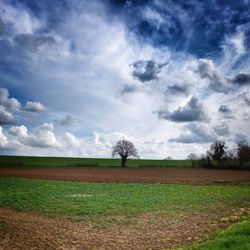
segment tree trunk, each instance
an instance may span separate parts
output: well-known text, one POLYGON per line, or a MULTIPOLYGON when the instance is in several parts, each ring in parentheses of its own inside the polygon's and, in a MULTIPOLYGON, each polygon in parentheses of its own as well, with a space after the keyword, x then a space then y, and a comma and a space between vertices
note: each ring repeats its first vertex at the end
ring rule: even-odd
POLYGON ((122 158, 122 161, 121 166, 123 167, 127 166, 125 165, 126 163, 127 158, 122 158))

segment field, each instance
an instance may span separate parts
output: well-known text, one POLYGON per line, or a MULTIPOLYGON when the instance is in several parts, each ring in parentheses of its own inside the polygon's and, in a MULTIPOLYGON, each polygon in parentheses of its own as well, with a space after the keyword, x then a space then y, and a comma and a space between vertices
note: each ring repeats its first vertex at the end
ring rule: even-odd
POLYGON ((51 248, 57 248, 62 245, 67 249, 72 249, 73 245, 78 249, 90 249, 94 247, 98 249, 145 249, 146 247, 154 249, 162 249, 166 247, 177 247, 194 241, 217 228, 228 226, 231 220, 223 219, 235 213, 239 215, 233 217, 236 221, 241 218, 242 214, 245 214, 250 203, 250 189, 248 185, 239 185, 235 186, 225 185, 194 186, 190 185, 167 184, 127 184, 105 183, 88 183, 5 178, 1 178, 0 186, 1 194, 0 204, 2 208, 0 212, 1 222, 5 227, 1 235, 1 244, 6 244, 6 249, 31 246, 43 249, 47 246, 51 248))
POLYGON ((208 241, 204 242, 198 242, 189 248, 189 249, 198 250, 207 250, 211 249, 216 250, 246 250, 250 249, 250 243, 249 239, 250 233, 250 219, 248 216, 244 221, 232 226, 226 230, 224 230, 221 232, 216 232, 208 241))
MULTIPOLYGON (((19 156, 0 156, 0 166, 11 166, 42 167, 100 167, 117 167, 121 165, 120 159, 104 158, 80 158, 58 157, 41 157, 19 156)), ((134 159, 129 159, 126 165, 129 167, 153 167, 151 166, 158 167, 192 167, 191 161, 187 160, 156 160, 134 159)))
POLYGON ((153 183, 181 183, 198 184, 221 183, 229 183, 248 182, 250 179, 250 171, 244 170, 239 171, 233 170, 218 170, 212 169, 190 168, 156 168, 158 167, 150 168, 124 168, 118 167, 114 168, 84 167, 77 167, 63 168, 59 167, 55 168, 31 167, 0 167, 0 176, 18 177, 42 179, 63 180, 97 182, 108 182, 153 183))
POLYGON ((114 165, 106 167, 102 158, 99 165, 87 165, 84 158, 85 165, 73 165, 80 163, 79 159, 68 159, 67 163, 63 163, 62 157, 60 163, 53 158, 49 158, 55 165, 42 166, 45 162, 44 158, 24 158, 26 163, 19 166, 13 164, 14 156, 11 163, 0 167, 0 249, 162 249, 232 249, 240 250, 249 249, 248 239, 249 235, 250 181, 250 171, 222 170, 181 167, 178 161, 176 168, 159 165, 154 167, 144 161, 143 166, 139 164, 126 168, 121 168, 114 165))

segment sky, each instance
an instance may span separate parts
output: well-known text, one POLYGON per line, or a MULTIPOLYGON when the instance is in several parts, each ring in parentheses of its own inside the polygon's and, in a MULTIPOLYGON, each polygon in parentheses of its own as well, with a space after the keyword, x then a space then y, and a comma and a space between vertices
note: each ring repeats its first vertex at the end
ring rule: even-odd
POLYGON ((41 1, 23 0, 0 0, 0 155, 26 155, 92 157, 111 157, 112 146, 119 140, 124 139, 133 142, 141 158, 163 159, 169 157, 176 159, 185 159, 190 152, 199 155, 205 152, 215 140, 224 140, 228 146, 233 147, 238 141, 250 140, 250 0, 185 0, 133 0, 129 1, 121 0, 45 0, 41 1))

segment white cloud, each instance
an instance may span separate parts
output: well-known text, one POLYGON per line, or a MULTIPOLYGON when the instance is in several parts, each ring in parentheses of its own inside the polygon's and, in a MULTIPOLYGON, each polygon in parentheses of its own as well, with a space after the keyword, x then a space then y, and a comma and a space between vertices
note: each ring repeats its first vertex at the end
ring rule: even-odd
POLYGON ((3 152, 10 151, 14 151, 20 149, 22 146, 18 141, 14 140, 10 140, 5 136, 3 132, 3 129, 0 125, 0 149, 3 150, 5 151, 3 152))
POLYGON ((72 133, 66 132, 63 138, 66 142, 68 146, 77 147, 79 147, 81 144, 80 140, 75 137, 72 133))
POLYGON ((5 0, 0 0, 0 11, 2 20, 8 25, 10 25, 12 30, 17 34, 24 33, 32 33, 36 30, 41 27, 41 24, 39 20, 33 16, 26 10, 21 7, 21 5, 18 5, 18 8, 14 7, 9 4, 7 4, 5 0))
POLYGON ((9 134, 10 134, 19 138, 23 138, 28 137, 28 133, 26 132, 28 132, 27 128, 23 125, 19 126, 12 126, 9 130, 9 134))
POLYGON ((192 97, 183 107, 179 106, 178 109, 175 110, 171 112, 167 110, 161 110, 157 111, 159 118, 169 120, 175 122, 184 122, 203 121, 208 120, 205 110, 202 104, 196 97, 192 97))
POLYGON ((9 134, 15 137, 16 141, 17 140, 24 145, 32 147, 50 148, 50 147, 54 148, 58 148, 60 147, 60 143, 57 139, 54 133, 54 127, 52 123, 44 123, 43 125, 38 127, 34 129, 34 133, 28 133, 28 129, 23 125, 21 126, 12 126, 9 130, 9 134))
POLYGON ((40 147, 59 147, 60 145, 60 144, 56 138, 53 131, 54 131, 54 127, 52 123, 44 123, 43 125, 35 129, 34 135, 32 135, 25 140, 26 143, 31 146, 40 147))
POLYGON ((17 99, 13 98, 9 98, 9 94, 8 90, 4 88, 0 88, 0 105, 2 105, 6 108, 12 111, 16 111, 20 109, 21 105, 19 101, 17 99))
POLYGON ((27 101, 25 107, 23 108, 27 111, 36 112, 40 112, 45 110, 44 104, 43 106, 40 102, 35 102, 27 101))
POLYGON ((3 130, 1 126, 0 127, 0 147, 4 147, 8 142, 8 141, 7 137, 3 134, 3 130))
POLYGON ((214 64, 214 62, 210 59, 199 59, 199 61, 197 71, 200 74, 201 78, 204 78, 209 80, 209 84, 212 89, 219 92, 228 92, 229 88, 229 87, 227 83, 228 82, 226 78, 219 70, 214 64))
POLYGON ((0 125, 10 124, 14 124, 15 123, 15 119, 13 115, 5 109, 6 108, 0 105, 0 125))
MULTIPOLYGON (((249 73, 249 63, 242 64, 239 72, 233 67, 235 62, 245 54, 246 50, 244 46, 244 30, 239 30, 234 34, 225 38, 223 45, 224 54, 218 59, 204 58, 200 60, 184 51, 172 52, 169 48, 155 47, 139 42, 124 24, 122 19, 108 16, 103 7, 97 7, 96 2, 87 1, 78 11, 68 15, 53 32, 45 35, 55 42, 43 48, 31 52, 23 49, 22 53, 30 54, 26 62, 27 72, 23 80, 21 77, 9 82, 11 89, 15 89, 24 100, 38 100, 42 102, 27 102, 23 109, 31 111, 41 111, 45 108, 42 103, 50 108, 45 112, 40 112, 34 120, 29 112, 14 114, 18 118, 18 123, 26 126, 14 126, 9 129, 9 137, 17 138, 24 146, 23 153, 38 154, 110 157, 111 149, 117 140, 124 138, 131 140, 135 143, 142 157, 164 158, 170 155, 175 158, 185 157, 189 153, 199 153, 206 148, 205 142, 199 146, 198 141, 208 141, 214 138, 214 127, 220 134, 227 129, 220 125, 227 119, 231 119, 227 128, 233 135, 241 129, 248 134, 247 122, 242 120, 247 118, 248 104, 250 100, 245 88, 240 101, 236 97, 241 94, 237 88, 239 84, 234 84, 232 92, 230 83, 227 79, 236 79, 237 73, 249 73), (204 114, 213 120, 204 127, 195 127, 200 134, 193 135, 195 131, 181 124, 158 118, 152 111, 159 110, 164 106, 163 111, 171 111, 172 120, 180 119, 180 115, 190 114, 186 122, 203 120, 204 114), (147 62, 155 62, 152 81, 141 82, 132 77, 133 64, 138 61, 147 62), (168 142, 172 138, 179 138, 185 136, 190 140, 190 133, 197 142, 188 145, 178 142, 168 142), (231 118, 221 114, 218 110, 221 105, 229 106, 232 113, 231 118), (33 128, 45 121, 57 121, 56 124, 68 126, 54 126, 48 123, 38 128, 33 128), (189 102, 193 95, 200 101, 189 102), (158 70, 158 66, 167 62, 165 66, 158 70), (232 120, 234 115, 238 120, 232 120), (177 94, 178 91, 186 94, 177 94)), ((40 31, 46 32, 43 26, 44 21, 33 16, 26 10, 22 8, 17 8, 4 4, 7 9, 3 19, 13 30, 13 35, 24 38, 33 46, 33 41, 40 48, 40 41, 35 40, 40 36, 32 36, 40 31)), ((146 19, 161 25, 166 21, 160 12, 148 8, 141 11, 146 19)), ((7 97, 5 92, 5 98, 10 104, 3 104, 5 114, 9 111, 9 116, 13 116, 10 106, 20 108, 20 104, 16 99, 7 97)), ((183 27, 191 27, 190 22, 186 24, 183 16, 183 27)), ((192 28, 184 32, 192 34, 192 28)))
POLYGON ((205 143, 209 143, 213 142, 216 138, 215 134, 214 133, 209 127, 208 125, 200 124, 189 124, 184 128, 184 132, 179 135, 178 137, 170 139, 171 142, 188 143, 186 144, 193 143, 199 143, 203 144, 205 143))
POLYGON ((241 55, 245 53, 245 33, 243 27, 238 27, 237 32, 234 34, 230 36, 227 36, 225 40, 225 44, 223 46, 224 50, 227 50, 229 48, 232 50, 234 50, 236 54, 241 55))

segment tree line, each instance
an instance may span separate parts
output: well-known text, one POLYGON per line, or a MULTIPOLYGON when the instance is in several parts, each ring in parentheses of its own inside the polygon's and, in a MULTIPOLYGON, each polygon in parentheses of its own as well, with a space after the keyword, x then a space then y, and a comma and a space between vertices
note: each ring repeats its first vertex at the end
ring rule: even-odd
POLYGON ((202 167, 207 167, 230 168, 243 168, 246 163, 250 161, 250 146, 248 142, 244 141, 242 141, 237 143, 235 148, 231 149, 229 149, 225 142, 226 141, 220 141, 218 140, 213 143, 212 143, 210 147, 207 151, 205 155, 203 155, 199 158, 194 154, 190 154, 188 155, 188 159, 192 161, 192 165, 194 166, 196 165, 202 167))
MULTIPOLYGON (((211 167, 226 168, 243 168, 246 163, 250 161, 250 146, 248 142, 244 141, 238 142, 234 149, 229 149, 224 140, 223 141, 218 140, 211 144, 211 145, 207 152, 199 158, 193 153, 188 155, 188 160, 191 160, 193 166, 204 167, 208 167, 213 168, 211 167)), ((112 150, 112 157, 117 157, 117 156, 121 158, 121 166, 124 167, 126 166, 126 162, 128 158, 139 158, 137 150, 132 142, 125 140, 120 140, 115 145, 112 150)))

